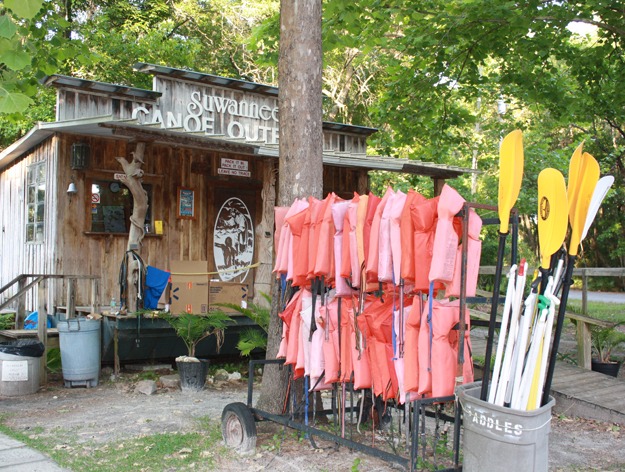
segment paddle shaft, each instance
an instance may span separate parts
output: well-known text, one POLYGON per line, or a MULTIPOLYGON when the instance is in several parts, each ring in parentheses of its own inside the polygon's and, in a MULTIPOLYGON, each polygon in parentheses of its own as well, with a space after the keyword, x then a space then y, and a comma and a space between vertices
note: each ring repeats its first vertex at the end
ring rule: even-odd
POLYGON ((490 366, 492 354, 492 349, 500 292, 500 286, 503 267, 503 263, 506 240, 508 233, 503 233, 499 232, 499 239, 493 294, 489 325, 484 364, 484 368, 482 382, 480 398, 483 402, 487 400, 489 379, 490 375, 490 366))
POLYGON ((558 349, 563 327, 570 286, 572 285, 572 276, 574 264, 576 259, 576 255, 569 255, 568 262, 564 278, 562 296, 561 296, 555 332, 550 355, 548 368, 544 385, 541 406, 544 406, 548 401, 555 368, 558 349))

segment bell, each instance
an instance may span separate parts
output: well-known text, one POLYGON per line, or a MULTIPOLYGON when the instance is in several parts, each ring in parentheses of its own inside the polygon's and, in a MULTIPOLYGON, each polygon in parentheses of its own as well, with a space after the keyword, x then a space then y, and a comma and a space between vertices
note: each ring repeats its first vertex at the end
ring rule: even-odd
POLYGON ((67 191, 68 194, 71 195, 76 194, 78 190, 76 185, 72 180, 69 185, 67 191))

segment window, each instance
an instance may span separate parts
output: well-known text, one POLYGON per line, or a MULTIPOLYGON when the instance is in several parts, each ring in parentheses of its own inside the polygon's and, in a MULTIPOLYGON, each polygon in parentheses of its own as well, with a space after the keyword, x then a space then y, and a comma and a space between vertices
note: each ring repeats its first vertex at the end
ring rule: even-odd
POLYGON ((45 205, 46 183, 46 173, 45 162, 41 162, 36 164, 29 166, 27 170, 27 178, 26 201, 27 206, 26 227, 26 242, 38 243, 42 242, 44 238, 44 223, 45 205))
MULTIPOLYGON (((133 209, 133 198, 129 189, 119 181, 113 180, 93 180, 91 186, 92 201, 91 208, 91 232, 106 233, 128 233, 130 228, 130 219, 133 209)), ((148 232, 151 231, 151 227, 152 217, 151 213, 152 203, 152 185, 143 183, 143 187, 148 194, 148 208, 144 224, 148 232)))

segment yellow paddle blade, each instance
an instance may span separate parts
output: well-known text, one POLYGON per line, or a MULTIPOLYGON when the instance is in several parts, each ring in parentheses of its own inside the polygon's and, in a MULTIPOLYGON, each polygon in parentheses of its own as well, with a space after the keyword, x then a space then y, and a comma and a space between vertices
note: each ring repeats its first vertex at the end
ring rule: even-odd
POLYGON ((500 168, 498 202, 498 210, 500 222, 500 234, 508 234, 509 219, 511 210, 515 204, 520 191, 523 174, 524 159, 522 133, 519 129, 510 133, 503 139, 500 149, 500 160, 499 162, 500 168))
POLYGON ((581 182, 581 175, 580 170, 582 162, 583 148, 583 141, 575 150, 571 158, 569 166, 567 193, 569 219, 574 213, 574 208, 572 208, 577 200, 577 196, 581 182))
POLYGON ((538 179, 538 229, 541 263, 541 267, 545 269, 550 268, 550 257, 562 246, 567 230, 567 202, 566 187, 564 177, 560 171, 552 168, 547 168, 540 172, 538 179))
POLYGON ((579 171, 580 173, 580 185, 576 197, 576 201, 573 205, 574 213, 569 215, 571 227, 571 234, 568 253, 571 255, 577 255, 579 245, 581 242, 581 237, 586 220, 591 199, 595 188, 599 179, 600 173, 599 165, 595 158, 588 153, 583 153, 582 160, 579 171))

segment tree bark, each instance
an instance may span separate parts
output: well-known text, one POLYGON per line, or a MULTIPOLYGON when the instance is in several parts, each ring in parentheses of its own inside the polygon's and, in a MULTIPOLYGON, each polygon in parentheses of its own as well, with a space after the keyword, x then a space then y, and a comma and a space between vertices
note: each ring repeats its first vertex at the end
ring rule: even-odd
MULTIPOLYGON (((144 172, 141 168, 144 162, 145 143, 138 142, 134 153, 131 153, 133 158, 130 163, 123 157, 116 157, 116 159, 122 166, 124 174, 120 181, 128 187, 133 197, 133 210, 130 220, 130 227, 127 247, 127 251, 133 250, 140 255, 141 243, 145 235, 144 227, 144 223, 148 207, 148 194, 142 186, 142 179, 144 172)), ((137 282, 141 276, 140 271, 139 263, 135 258, 131 259, 127 258, 128 265, 127 270, 126 309, 128 313, 133 313, 137 311, 137 282)))
MULTIPOLYGON (((323 170, 322 95, 321 0, 281 0, 279 71, 279 109, 280 119, 278 201, 278 206, 290 206, 294 199, 311 196, 321 199, 323 188, 322 174, 323 170)), ((287 381, 278 368, 266 366, 258 405, 262 409, 272 412, 281 412, 287 381)), ((277 355, 282 333, 282 323, 278 316, 277 296, 278 290, 274 282, 272 312, 268 335, 267 358, 272 359, 277 355)))

